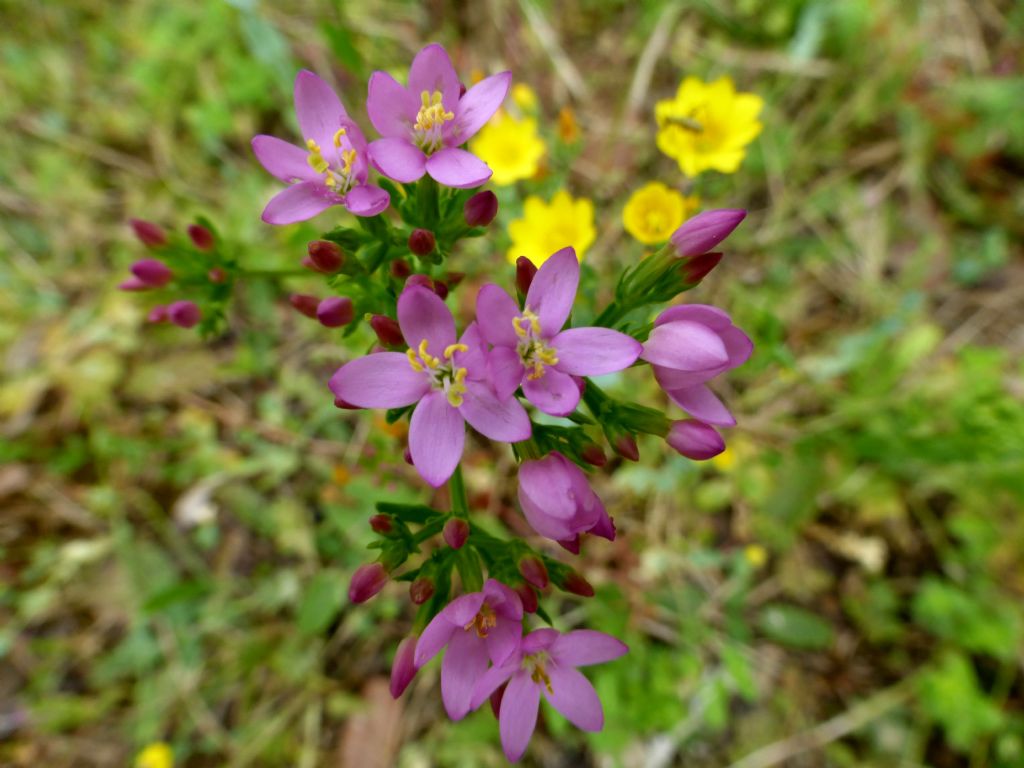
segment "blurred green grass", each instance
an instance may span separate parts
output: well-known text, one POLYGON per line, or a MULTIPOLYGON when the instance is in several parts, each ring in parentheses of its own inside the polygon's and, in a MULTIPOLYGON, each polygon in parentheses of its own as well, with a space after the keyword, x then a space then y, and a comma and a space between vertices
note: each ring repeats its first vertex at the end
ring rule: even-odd
MULTIPOLYGON (((373 68, 400 69, 424 41, 447 43, 462 72, 506 65, 539 92, 547 120, 571 103, 582 127, 585 147, 569 173, 569 189, 596 199, 599 236, 587 262, 600 277, 639 253, 618 224, 626 194, 645 179, 679 183, 677 168, 653 148, 652 101, 671 93, 682 74, 727 75, 766 98, 765 132, 736 176, 701 179, 704 200, 753 209, 722 265, 692 299, 722 305, 756 339, 757 355, 722 386, 739 419, 727 458, 699 467, 642 444, 645 463, 624 467, 600 488, 624 535, 613 546, 589 548, 585 561, 602 599, 563 605, 564 621, 620 634, 632 645, 628 658, 593 675, 608 712, 605 732, 586 737, 549 717, 524 763, 545 766, 1017 766, 1023 761, 1024 415, 1021 352, 1024 129, 1015 115, 1024 99, 1024 7, 1009 1, 734 0, 725 3, 451 2, 122 4, 77 0, 40 6, 0 5, 0 345, 4 356, 0 401, 0 762, 12 765, 126 765, 144 743, 168 740, 182 765, 345 766, 372 746, 379 765, 502 765, 489 712, 451 725, 438 708, 435 668, 426 668, 399 707, 376 694, 412 612, 399 589, 357 610, 343 604, 348 574, 363 559, 372 502, 384 493, 423 501, 381 420, 337 413, 322 386, 344 349, 290 314, 267 283, 246 287, 226 337, 206 347, 180 331, 143 328, 141 307, 113 289, 139 250, 124 222, 137 215, 181 228, 197 214, 210 215, 252 267, 295 264, 316 225, 269 229, 257 217, 274 184, 249 156, 252 133, 291 134, 290 80, 302 65, 332 78, 355 106, 373 68), (646 51, 655 64, 650 82, 635 73, 646 51), (660 52, 655 31, 672 23, 660 52)), ((507 459, 475 446, 467 479, 480 504, 514 524, 507 459)), ((499 239, 491 269, 507 269, 499 239)), ((465 257, 487 270, 486 251, 465 257)))

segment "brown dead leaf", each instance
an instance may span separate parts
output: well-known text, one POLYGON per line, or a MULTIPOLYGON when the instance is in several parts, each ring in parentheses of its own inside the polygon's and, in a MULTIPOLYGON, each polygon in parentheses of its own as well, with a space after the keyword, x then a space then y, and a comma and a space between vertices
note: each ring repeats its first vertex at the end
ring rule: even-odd
POLYGON ((394 764, 400 744, 403 703, 393 699, 390 694, 388 681, 381 676, 368 681, 363 690, 364 710, 351 716, 345 724, 337 750, 337 768, 391 768, 394 764))

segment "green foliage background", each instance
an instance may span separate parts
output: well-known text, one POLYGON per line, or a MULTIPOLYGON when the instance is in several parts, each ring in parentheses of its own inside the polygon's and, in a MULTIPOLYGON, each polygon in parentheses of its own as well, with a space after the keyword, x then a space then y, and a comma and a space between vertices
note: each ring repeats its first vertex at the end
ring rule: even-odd
MULTIPOLYGON (((247 141, 256 132, 292 135, 291 80, 301 66, 332 78, 357 110, 372 69, 401 70, 424 41, 444 41, 464 73, 507 66, 538 91, 550 131, 560 106, 573 105, 583 133, 582 155, 538 184, 594 197, 600 237, 586 260, 595 286, 641 254, 618 223, 626 195, 643 181, 683 182, 672 162, 655 151, 652 106, 688 74, 731 77, 766 98, 765 129, 738 175, 700 180, 706 203, 752 209, 721 266, 690 299, 722 305, 758 344, 754 358, 719 387, 739 418, 726 458, 697 466, 646 442, 641 464, 624 466, 599 487, 623 534, 614 545, 588 547, 583 564, 600 597, 559 605, 562 627, 582 624, 623 636, 632 653, 592 675, 606 705, 607 729, 586 736, 547 716, 524 763, 541 766, 1018 766, 1024 763, 1024 335, 1022 241, 1024 230, 1024 6, 1009 0, 749 0, 673 2, 296 2, 116 3, 92 0, 31 4, 0 0, 0 763, 16 766, 125 766, 145 743, 167 740, 183 766, 502 765, 491 713, 448 724, 438 704, 436 665, 426 668, 399 706, 378 694, 395 646, 407 630, 412 609, 399 586, 363 608, 346 606, 347 576, 366 556, 372 502, 384 497, 423 503, 426 494, 395 451, 395 434, 379 418, 336 411, 323 383, 347 352, 341 341, 287 309, 274 285, 255 281, 240 294, 226 335, 206 345, 181 330, 145 327, 141 302, 114 289, 140 248, 124 224, 134 215, 179 228, 207 214, 250 268, 295 266, 317 224, 269 229, 258 214, 275 185, 251 157, 247 141), (649 81, 636 71, 646 55, 654 66, 649 81)), ((516 524, 509 456, 475 445, 466 479, 478 510, 516 524)), ((497 224, 493 243, 463 253, 468 271, 511 278, 497 224)), ((506 223, 518 196, 504 192, 506 223)))

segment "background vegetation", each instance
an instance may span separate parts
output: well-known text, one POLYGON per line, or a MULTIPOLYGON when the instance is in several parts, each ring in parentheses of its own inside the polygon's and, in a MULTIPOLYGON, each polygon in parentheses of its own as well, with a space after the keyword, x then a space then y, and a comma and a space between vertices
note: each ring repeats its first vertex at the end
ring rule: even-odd
MULTIPOLYGON (((181 329, 145 327, 142 302, 114 288, 141 249, 124 222, 135 215, 180 228, 207 214, 250 267, 296 265, 317 225, 269 229, 258 214, 276 184, 253 160, 247 142, 256 131, 291 135, 291 81, 300 66, 333 78, 356 110, 373 68, 403 68, 424 41, 445 42, 462 72, 508 68, 538 91, 550 131, 562 106, 574 108, 584 140, 565 183, 598 204, 598 240, 586 261, 600 277, 641 253, 620 228, 627 193, 649 178, 681 184, 677 167, 655 150, 652 108, 685 74, 724 75, 766 98, 765 130, 738 174, 701 180, 705 201, 752 209, 717 272, 691 297, 724 306, 757 342, 756 356, 724 382, 740 423, 723 458, 700 466, 643 443, 644 463, 624 467, 599 487, 623 536, 585 549, 583 565, 600 598, 562 604, 563 626, 585 624, 626 638, 631 655, 593 674, 608 713, 605 732, 587 737, 548 717, 523 764, 541 766, 1000 766, 1024 765, 1024 267, 1021 244, 1024 230, 1024 5, 1008 0, 750 0, 627 3, 587 0, 192 2, 73 0, 34 4, 0 1, 0 764, 16 766, 126 766, 145 743, 165 740, 185 766, 495 766, 503 764, 490 711, 451 725, 439 705, 436 664, 424 670, 401 702, 391 703, 385 680, 394 646, 408 629, 412 606, 397 585, 363 608, 344 604, 348 575, 366 556, 372 502, 385 493, 423 502, 427 492, 396 453, 394 429, 371 416, 336 411, 324 383, 345 354, 340 338, 291 311, 270 282, 246 285, 225 335, 206 345, 181 329)), ((508 456, 475 446, 467 479, 478 513, 499 516, 520 531, 508 456)), ((510 274, 501 239, 465 255, 468 271, 510 274)))

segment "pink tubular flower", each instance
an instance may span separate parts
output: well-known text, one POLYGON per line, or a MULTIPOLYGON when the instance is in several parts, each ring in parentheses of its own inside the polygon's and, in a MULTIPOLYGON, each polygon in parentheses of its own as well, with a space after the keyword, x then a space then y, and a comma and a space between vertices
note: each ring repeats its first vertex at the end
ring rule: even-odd
POLYGON ((740 223, 746 217, 746 211, 742 209, 715 209, 698 214, 685 222, 672 234, 670 241, 680 257, 690 257, 705 254, 727 237, 740 223))
POLYGON ((626 335, 608 328, 588 327, 561 330, 570 314, 579 282, 579 265, 574 249, 569 247, 556 252, 540 268, 530 284, 522 311, 508 293, 495 284, 485 284, 477 296, 477 316, 483 338, 494 346, 489 359, 494 386, 499 398, 511 395, 522 384, 524 395, 540 410, 555 416, 565 416, 575 409, 580 399, 580 388, 572 377, 607 374, 627 368, 638 358, 642 348, 640 343, 626 335))
POLYGON ((200 308, 193 302, 189 300, 180 300, 174 302, 167 307, 166 313, 167 317, 170 322, 183 328, 192 328, 200 322, 202 315, 200 308))
POLYGON ((652 365, 657 381, 673 401, 695 418, 712 425, 732 426, 736 421, 728 410, 706 385, 709 380, 744 363, 752 355, 753 345, 750 339, 732 323, 728 314, 712 306, 695 304, 670 307, 659 315, 640 356, 652 365))
POLYGON ((504 664, 518 649, 522 632, 523 609, 519 596, 507 586, 489 578, 481 592, 467 594, 455 599, 439 612, 423 631, 416 646, 414 660, 417 667, 422 667, 444 647, 448 648, 442 663, 441 678, 442 698, 448 715, 454 720, 462 719, 469 711, 474 686, 487 669, 488 660, 497 665, 504 664))
POLYGON ((414 678, 418 670, 414 658, 417 639, 414 635, 405 638, 401 641, 396 651, 391 671, 390 684, 390 692, 393 698, 399 698, 414 678))
POLYGON ((709 459, 722 453, 725 449, 725 444, 722 438, 714 428, 700 421, 690 419, 674 422, 670 428, 665 441, 679 453, 688 458, 701 461, 709 459))
POLYGON ((470 706, 476 709, 507 681, 498 716, 501 741, 506 757, 512 762, 518 761, 525 751, 535 728, 541 695, 545 697, 551 705, 577 727, 586 731, 600 731, 605 723, 602 707, 595 689, 577 667, 612 661, 629 651, 625 644, 613 637, 593 630, 577 630, 562 634, 552 628, 538 629, 523 638, 518 650, 503 663, 491 667, 474 686, 470 706))
POLYGON ((528 522, 538 533, 561 543, 572 551, 578 552, 579 535, 586 531, 611 540, 615 539, 615 530, 602 502, 590 487, 582 470, 557 451, 542 459, 523 462, 519 470, 519 501, 528 522))
POLYGON ((491 169, 472 153, 459 148, 482 128, 504 101, 511 83, 511 72, 504 72, 484 79, 460 96, 461 84, 445 49, 436 43, 422 49, 415 57, 410 68, 407 88, 401 85, 387 73, 378 71, 371 76, 368 87, 367 110, 371 123, 384 138, 372 142, 369 147, 371 162, 383 175, 403 183, 415 182, 426 173, 442 185, 458 188, 471 188, 481 184, 491 177, 491 169))
POLYGON ((265 222, 280 225, 304 221, 335 205, 343 205, 356 216, 375 216, 389 206, 389 194, 382 189, 366 183, 368 175, 367 145, 361 130, 349 117, 339 98, 325 82, 310 71, 299 71, 295 81, 294 102, 305 145, 301 148, 275 137, 259 135, 252 139, 253 152, 266 170, 289 186, 271 199, 261 215, 265 222))
POLYGON ((398 301, 398 322, 408 348, 405 353, 379 352, 351 361, 340 368, 331 378, 330 386, 335 396, 352 405, 367 408, 398 408, 418 403, 410 421, 409 448, 414 466, 429 484, 438 487, 450 477, 461 457, 465 440, 464 421, 488 438, 499 442, 513 442, 529 439, 532 426, 523 406, 509 393, 499 399, 489 384, 487 358, 477 324, 470 324, 457 344, 454 318, 444 303, 432 290, 413 284, 404 290, 398 301))

